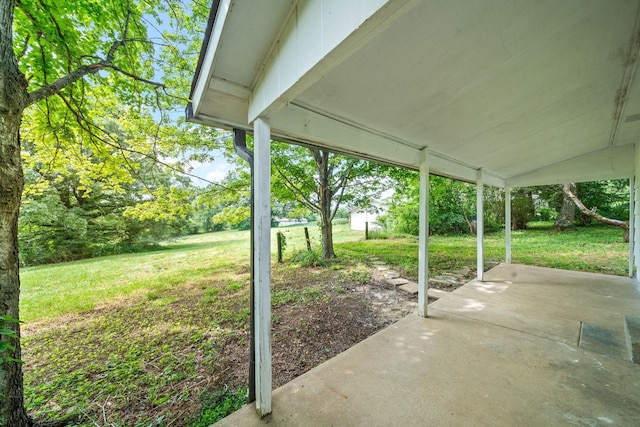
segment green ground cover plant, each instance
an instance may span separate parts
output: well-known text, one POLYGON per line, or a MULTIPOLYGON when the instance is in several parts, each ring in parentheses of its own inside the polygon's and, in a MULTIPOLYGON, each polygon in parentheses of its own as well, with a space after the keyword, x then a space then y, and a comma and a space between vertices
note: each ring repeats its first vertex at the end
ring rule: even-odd
MULTIPOLYGON (((243 402, 246 383, 230 369, 243 364, 248 351, 249 279, 249 235, 247 230, 196 235, 164 243, 159 251, 107 257, 24 269, 22 279, 23 359, 25 363, 26 399, 29 411, 40 419, 78 413, 81 426, 161 426, 182 425, 187 419, 191 425, 205 425, 243 402)), ((417 276, 417 241, 414 237, 364 241, 363 232, 351 232, 347 223, 335 226, 337 259, 322 266, 303 267, 294 261, 295 254, 306 250, 303 227, 273 229, 273 289, 274 323, 288 327, 286 316, 300 307, 302 313, 322 305, 335 307, 341 297, 349 297, 350 290, 371 280, 370 256, 374 255, 411 277, 417 276), (278 230, 285 233, 287 241, 284 264, 276 264, 275 234, 278 230)), ((565 233, 551 232, 549 224, 534 224, 526 231, 513 233, 513 262, 551 267, 622 275, 626 274, 628 250, 618 229, 600 226, 581 227, 565 233)), ((431 236, 430 241, 430 275, 465 266, 475 267, 475 236, 431 236)), ((500 262, 504 256, 504 232, 486 234, 485 249, 487 262, 500 262)), ((319 229, 314 225, 309 225, 313 249, 319 248, 319 229)))

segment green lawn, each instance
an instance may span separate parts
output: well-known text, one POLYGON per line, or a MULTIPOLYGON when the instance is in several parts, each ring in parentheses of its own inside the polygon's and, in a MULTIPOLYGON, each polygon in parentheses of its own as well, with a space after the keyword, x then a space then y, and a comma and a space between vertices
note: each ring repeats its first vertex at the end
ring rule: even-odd
MULTIPOLYGON (((226 360, 229 348, 245 348, 249 299, 249 231, 231 231, 192 236, 165 243, 157 251, 105 257, 61 264, 22 269, 21 316, 24 321, 23 342, 25 365, 25 395, 29 410, 40 418, 71 411, 84 415, 83 426, 104 425, 162 426, 166 420, 176 420, 214 398, 200 390, 213 390, 214 396, 228 384, 231 394, 223 394, 223 400, 243 394, 235 391, 243 383, 237 378, 225 376, 226 367, 237 365, 238 360, 226 360)), ((370 276, 367 258, 374 254, 409 277, 417 277, 417 239, 410 237, 364 241, 362 232, 351 232, 347 224, 334 225, 334 238, 338 259, 325 267, 309 269, 297 266, 292 260, 296 252, 306 251, 303 226, 272 229, 274 306, 305 304, 328 298, 325 288, 309 286, 328 280, 366 282, 370 276), (275 234, 278 230, 286 236, 285 264, 276 265, 275 234)), ((628 244, 623 243, 620 229, 599 226, 586 227, 559 234, 549 230, 549 224, 534 224, 528 231, 513 233, 513 262, 558 268, 626 275, 628 244)), ((463 266, 475 267, 476 242, 473 236, 431 236, 430 241, 429 267, 431 275, 463 266)), ((486 261, 501 262, 504 257, 504 232, 494 232, 485 236, 486 261)), ((319 227, 309 224, 313 248, 320 249, 319 227)), ((211 413, 203 414, 201 420, 210 420, 211 413)))
MULTIPOLYGON (((553 268, 621 275, 626 275, 628 270, 628 244, 622 241, 622 231, 617 228, 597 225, 586 227, 581 227, 561 233, 553 231, 551 223, 533 223, 527 231, 512 231, 512 262, 553 268)), ((338 256, 342 253, 351 256, 361 257, 367 254, 375 254, 388 263, 399 266, 408 276, 417 277, 417 238, 402 238, 365 241, 361 240, 336 245, 338 256)), ((462 236, 431 236, 429 240, 429 270, 431 275, 437 274, 463 266, 476 267, 476 240, 474 236, 462 236)), ((485 234, 484 245, 485 263, 503 261, 505 256, 505 242, 504 231, 485 234)))
MULTIPOLYGON (((238 279, 238 274, 247 271, 249 259, 249 231, 226 231, 182 238, 162 245, 162 250, 144 253, 128 254, 22 269, 21 311, 23 320, 30 321, 47 319, 64 314, 91 310, 107 302, 132 295, 160 291, 182 284, 202 285, 213 279, 231 282, 238 279)), ((622 243, 622 232, 616 228, 600 226, 583 227, 563 233, 550 232, 549 224, 533 224, 529 230, 512 232, 512 262, 556 268, 625 275, 628 267, 628 244, 622 243)), ((402 269, 410 276, 417 277, 417 238, 397 238, 364 241, 363 232, 350 231, 347 223, 334 226, 334 238, 337 255, 359 262, 369 255, 377 255, 385 261, 402 269)), ((476 242, 474 236, 430 236, 429 266, 431 275, 466 265, 475 268, 476 242)), ((306 250, 303 226, 272 229, 272 254, 275 262, 276 243, 275 232, 282 231, 286 238, 285 259, 297 251, 306 250)), ((485 261, 500 262, 504 259, 504 232, 494 232, 485 235, 485 261)), ((318 226, 309 225, 313 249, 321 248, 318 226)))
MULTIPOLYGON (((205 285, 213 279, 231 282, 238 279, 238 274, 248 271, 250 242, 248 231, 226 231, 215 233, 191 236, 164 243, 161 250, 143 253, 117 255, 66 263, 25 268, 21 270, 21 317, 26 322, 47 319, 64 314, 91 310, 107 302, 132 295, 164 290, 181 284, 205 285)), ((276 232, 282 231, 287 240, 286 256, 306 248, 303 226, 272 229, 272 251, 276 260, 276 232)), ((335 240, 341 242, 358 239, 363 233, 350 232, 347 225, 337 225, 335 240)), ((308 225, 313 248, 320 248, 319 228, 314 225, 308 225)))

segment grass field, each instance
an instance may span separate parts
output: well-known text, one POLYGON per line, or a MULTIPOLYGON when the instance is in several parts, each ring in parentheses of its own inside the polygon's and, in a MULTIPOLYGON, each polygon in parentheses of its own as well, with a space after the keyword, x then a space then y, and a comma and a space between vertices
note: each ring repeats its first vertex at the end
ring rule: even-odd
MULTIPOLYGON (((28 408, 35 416, 46 417, 69 412, 83 413, 85 426, 141 426, 182 425, 186 416, 191 426, 197 426, 197 412, 223 384, 236 387, 225 373, 225 366, 236 362, 225 359, 222 350, 225 346, 246 346, 246 321, 248 312, 249 250, 248 231, 215 233, 187 237, 163 244, 159 251, 113 256, 61 264, 22 269, 21 316, 23 320, 26 397, 28 408)), ((366 272, 366 258, 374 254, 409 277, 417 277, 417 240, 413 238, 394 238, 364 241, 363 233, 348 231, 348 223, 334 226, 337 260, 325 268, 304 269, 290 261, 295 253, 306 249, 303 228, 299 226, 273 230, 272 243, 275 263, 275 232, 282 231, 286 237, 285 264, 273 267, 274 305, 308 303, 323 296, 319 290, 301 286, 310 275, 320 279, 331 272, 361 279, 366 272)), ((622 233, 618 229, 599 226, 586 227, 559 234, 549 231, 548 224, 534 224, 528 231, 513 233, 513 262, 557 268, 626 275, 628 244, 622 243, 622 233)), ((475 267, 476 244, 473 236, 431 236, 429 272, 435 274, 465 265, 475 267)), ((504 257, 504 233, 487 233, 485 240, 486 261, 500 262, 504 257)), ((319 248, 319 229, 310 225, 313 248, 319 248)))

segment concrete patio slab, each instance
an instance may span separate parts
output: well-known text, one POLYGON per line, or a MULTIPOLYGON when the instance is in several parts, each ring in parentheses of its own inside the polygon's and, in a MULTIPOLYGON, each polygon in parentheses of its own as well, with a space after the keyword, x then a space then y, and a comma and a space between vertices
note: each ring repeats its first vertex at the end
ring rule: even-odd
POLYGON ((260 421, 251 404, 220 422, 223 426, 280 425, 328 426, 332 425, 379 426, 397 425, 410 426, 573 426, 637 426, 640 419, 640 364, 584 349, 578 345, 581 321, 607 328, 625 328, 624 316, 640 316, 640 290, 637 281, 625 278, 513 265, 500 265, 487 273, 485 282, 471 282, 429 305, 429 318, 407 317, 276 390, 273 396, 273 414, 260 421))

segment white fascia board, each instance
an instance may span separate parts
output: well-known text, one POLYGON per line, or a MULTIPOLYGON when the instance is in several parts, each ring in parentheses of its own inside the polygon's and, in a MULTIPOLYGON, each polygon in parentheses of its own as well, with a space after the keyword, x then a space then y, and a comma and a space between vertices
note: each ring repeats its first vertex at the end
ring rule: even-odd
MULTIPOLYGON (((418 170, 421 162, 421 150, 428 144, 419 144, 406 141, 349 123, 345 120, 341 120, 294 104, 290 104, 269 119, 273 139, 313 146, 322 147, 341 153, 357 157, 411 169, 418 170)), ((429 169, 431 173, 470 182, 476 182, 478 167, 463 164, 430 151, 429 169)), ((505 184, 505 180, 490 172, 485 170, 484 175, 485 185, 503 188, 505 184)))
POLYGON ((213 73, 213 69, 217 51, 221 40, 223 29, 227 22, 227 19, 230 9, 231 0, 221 0, 217 12, 214 22, 214 26, 210 34, 204 59, 203 60, 199 75, 195 76, 196 82, 193 92, 192 99, 193 112, 194 116, 198 116, 200 112, 203 97, 208 87, 208 82, 213 73))
POLYGON ((628 178, 634 174, 634 144, 629 144, 617 147, 609 147, 556 163, 525 174, 506 179, 508 187, 521 187, 537 185, 549 185, 570 182, 580 182, 628 178))
MULTIPOLYGON (((480 168, 472 165, 467 165, 441 155, 432 151, 430 154, 430 169, 431 173, 456 179, 471 183, 475 183, 477 179, 477 175, 480 168)), ((492 172, 484 169, 483 174, 484 185, 501 188, 505 187, 505 180, 492 172)))
POLYGON ((414 169, 418 169, 420 149, 402 141, 368 131, 324 115, 291 104, 269 118, 275 140, 279 137, 285 140, 313 146, 318 146, 350 155, 414 169))
POLYGON ((269 117, 293 100, 390 24, 394 20, 408 11, 420 1, 416 0, 373 0, 367 1, 321 0, 300 0, 286 22, 280 35, 255 82, 249 106, 248 121, 252 123, 258 116, 269 117))
POLYGON ((249 133, 253 133, 253 128, 248 126, 246 123, 233 122, 228 120, 222 121, 218 118, 202 114, 201 115, 192 117, 187 120, 189 122, 216 128, 230 131, 234 129, 243 129, 249 133))
POLYGON ((245 100, 249 99, 252 93, 250 89, 246 87, 230 81, 212 76, 209 86, 209 89, 216 91, 225 93, 245 100))

